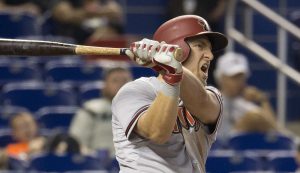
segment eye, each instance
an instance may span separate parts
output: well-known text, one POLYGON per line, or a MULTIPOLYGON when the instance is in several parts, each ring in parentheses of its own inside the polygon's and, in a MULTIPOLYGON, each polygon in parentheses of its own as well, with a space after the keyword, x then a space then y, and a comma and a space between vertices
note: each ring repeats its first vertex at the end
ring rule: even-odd
POLYGON ((200 49, 203 49, 204 45, 203 47, 203 44, 197 44, 194 46, 200 49))

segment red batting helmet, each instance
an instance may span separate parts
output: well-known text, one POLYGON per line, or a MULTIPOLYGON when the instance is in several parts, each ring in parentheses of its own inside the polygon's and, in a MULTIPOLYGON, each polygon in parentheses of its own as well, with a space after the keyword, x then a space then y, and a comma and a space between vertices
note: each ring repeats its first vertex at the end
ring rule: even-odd
POLYGON ((179 16, 172 19, 162 24, 156 31, 154 35, 153 39, 159 41, 159 42, 164 41, 169 44, 174 44, 180 46, 183 50, 183 62, 188 58, 190 52, 190 48, 186 41, 187 38, 204 35, 208 37, 212 45, 212 51, 214 52, 223 49, 227 46, 228 42, 227 38, 222 34, 218 32, 212 32, 206 20, 199 16, 193 15, 182 15, 184 16, 179 16))

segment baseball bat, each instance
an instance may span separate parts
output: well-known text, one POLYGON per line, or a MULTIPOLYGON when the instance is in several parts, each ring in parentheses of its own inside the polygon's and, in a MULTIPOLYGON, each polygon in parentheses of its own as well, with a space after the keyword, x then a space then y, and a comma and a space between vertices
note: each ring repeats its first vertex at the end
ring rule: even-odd
MULTIPOLYGON (((71 44, 63 43, 59 42, 45 41, 30 40, 12 39, 0 39, 0 55, 6 55, 29 56, 49 56, 72 55, 96 55, 100 56, 121 55, 125 55, 132 59, 134 54, 127 48, 120 48, 104 47, 90 46, 71 44)), ((179 62, 182 57, 182 48, 177 48, 174 52, 174 56, 179 62)))

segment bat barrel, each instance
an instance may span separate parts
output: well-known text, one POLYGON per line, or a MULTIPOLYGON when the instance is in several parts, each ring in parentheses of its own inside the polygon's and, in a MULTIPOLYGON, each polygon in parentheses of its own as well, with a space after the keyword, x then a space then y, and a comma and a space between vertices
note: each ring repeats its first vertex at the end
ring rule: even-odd
POLYGON ((0 39, 0 55, 7 55, 28 56, 46 56, 67 55, 74 55, 76 46, 77 45, 54 42, 44 41, 25 40, 11 39, 0 39))

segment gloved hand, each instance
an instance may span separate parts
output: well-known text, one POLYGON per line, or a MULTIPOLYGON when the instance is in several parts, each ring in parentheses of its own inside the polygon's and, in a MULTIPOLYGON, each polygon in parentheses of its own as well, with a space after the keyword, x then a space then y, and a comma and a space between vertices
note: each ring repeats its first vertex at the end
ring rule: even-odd
POLYGON ((130 56, 133 60, 142 66, 151 68, 158 72, 162 74, 163 78, 166 82, 167 83, 171 85, 175 85, 181 81, 182 77, 182 66, 180 62, 175 59, 174 54, 175 56, 174 51, 178 48, 180 48, 176 45, 173 45, 167 44, 164 42, 159 43, 158 41, 151 40, 147 39, 143 39, 143 40, 136 42, 132 43, 130 49, 134 55, 130 56))
POLYGON ((171 85, 175 85, 179 83, 182 79, 183 69, 182 70, 182 65, 179 61, 175 59, 175 56, 174 51, 180 46, 167 44, 163 42, 160 45, 159 51, 156 53, 155 54, 152 60, 156 65, 160 67, 164 71, 161 71, 162 76, 166 83, 170 84, 171 85))
POLYGON ((130 47, 130 51, 131 50, 133 54, 132 59, 134 61, 138 64, 142 66, 151 68, 155 66, 155 65, 152 61, 153 58, 158 49, 157 48, 159 47, 160 43, 157 41, 151 40, 144 38, 143 40, 136 42, 132 43, 130 47))

